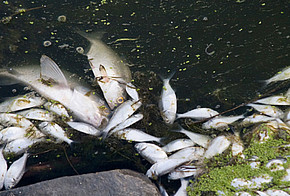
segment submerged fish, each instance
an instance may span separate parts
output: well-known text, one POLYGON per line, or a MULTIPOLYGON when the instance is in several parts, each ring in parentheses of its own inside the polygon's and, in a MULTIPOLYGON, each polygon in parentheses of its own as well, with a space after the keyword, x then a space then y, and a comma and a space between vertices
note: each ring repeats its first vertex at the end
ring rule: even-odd
POLYGON ((41 97, 36 96, 35 93, 27 93, 27 94, 15 97, 12 97, 8 99, 1 103, 0 104, 0 112, 10 112, 17 111, 29 108, 36 107, 37 107, 45 103, 45 99, 41 97))
POLYGON ((164 79, 163 80, 163 87, 161 93, 161 99, 159 105, 162 117, 166 124, 173 124, 174 121, 176 117, 177 106, 177 102, 176 95, 169 83, 170 79, 173 77, 174 73, 168 78, 164 79))
POLYGON ((4 160, 3 151, 3 147, 1 147, 0 150, 0 190, 2 189, 4 184, 4 180, 7 170, 7 164, 5 158, 4 160))
POLYGON ((219 113, 209 108, 197 108, 182 114, 177 114, 177 115, 176 119, 181 118, 191 118, 197 120, 201 120, 212 117, 219 114, 219 113))
POLYGON ((28 153, 25 153, 23 156, 14 162, 12 164, 9 168, 7 172, 5 177, 4 182, 5 189, 10 189, 17 185, 18 183, 21 179, 25 172, 26 163, 29 155, 28 153))
POLYGON ((78 118, 83 121, 91 124, 94 126, 98 127, 107 122, 107 115, 103 110, 107 109, 104 102, 99 98, 98 100, 94 100, 74 88, 77 85, 76 82, 68 81, 63 73, 60 69, 57 64, 48 57, 43 55, 40 61, 41 62, 40 66, 33 66, 17 67, 13 68, 13 71, 5 71, 0 73, 0 78, 10 78, 19 82, 21 82, 29 86, 43 96, 50 100, 54 100, 59 102, 67 108, 78 118))
POLYGON ((126 100, 126 84, 131 81, 131 73, 129 68, 123 60, 109 47, 105 43, 101 41, 102 35, 101 33, 97 34, 88 34, 81 32, 78 33, 85 38, 90 42, 90 46, 87 53, 85 54, 88 58, 90 65, 99 85, 103 92, 105 98, 107 102, 111 109, 112 109, 118 106, 126 100))

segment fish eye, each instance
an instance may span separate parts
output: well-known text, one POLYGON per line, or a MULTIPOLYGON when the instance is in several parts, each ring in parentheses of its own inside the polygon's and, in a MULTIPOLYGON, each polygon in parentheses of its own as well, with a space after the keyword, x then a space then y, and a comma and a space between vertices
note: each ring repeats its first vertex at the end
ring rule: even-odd
POLYGON ((108 108, 106 108, 102 111, 107 115, 110 113, 108 108))
POLYGON ((123 103, 124 102, 124 98, 123 97, 119 97, 117 100, 118 103, 123 103))

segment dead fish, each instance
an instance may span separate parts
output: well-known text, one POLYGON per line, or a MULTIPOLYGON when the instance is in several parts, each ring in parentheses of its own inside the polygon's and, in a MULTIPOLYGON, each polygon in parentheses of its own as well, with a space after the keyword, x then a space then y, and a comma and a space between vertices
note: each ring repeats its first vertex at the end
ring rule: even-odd
POLYGON ((179 166, 187 162, 187 159, 163 159, 165 160, 161 160, 152 165, 149 170, 147 170, 146 174, 149 178, 156 179, 160 176, 164 175, 171 172, 172 171, 179 166))
POLYGON ((214 138, 209 145, 208 149, 205 151, 204 158, 210 159, 211 158, 216 155, 221 154, 223 152, 230 146, 231 142, 224 136, 219 136, 215 138, 214 138))
POLYGON ((27 94, 9 98, 10 99, 6 99, 4 102, 0 103, 0 112, 12 112, 21 110, 29 108, 36 107, 40 106, 45 103, 45 99, 41 97, 36 96, 35 93, 31 92, 33 93, 27 93, 27 94))
POLYGON ((247 106, 254 108, 256 110, 261 113, 275 118, 279 118, 283 116, 283 111, 281 110, 277 107, 269 105, 265 105, 253 104, 247 104, 247 106))
POLYGON ((183 165, 177 168, 173 171, 168 174, 168 179, 171 180, 177 180, 183 178, 189 177, 191 176, 195 176, 202 172, 202 169, 195 167, 197 166, 191 166, 183 165))
POLYGON ((269 79, 265 80, 265 84, 267 85, 273 82, 281 81, 286 80, 290 78, 290 68, 288 67, 286 68, 281 71, 280 71, 275 75, 269 79))
POLYGON ((34 127, 34 126, 29 120, 22 116, 17 114, 7 113, 0 113, 0 124, 1 124, 7 127, 12 126, 16 126, 22 128, 28 129, 34 127))
POLYGON ((88 51, 85 55, 87 56, 91 67, 94 74, 107 102, 111 109, 113 109, 118 106, 126 100, 126 95, 125 84, 131 81, 131 73, 129 68, 125 62, 109 47, 101 41, 102 33, 92 34, 88 34, 81 32, 77 32, 82 36, 88 40, 90 44, 88 51))
POLYGON ((139 96, 137 90, 137 88, 131 83, 127 83, 126 86, 126 91, 129 96, 134 100, 137 101, 139 100, 139 96))
POLYGON ((121 139, 123 139, 129 141, 143 142, 154 141, 160 143, 162 143, 162 138, 159 138, 148 134, 140 130, 131 128, 126 128, 128 129, 121 130, 116 133, 117 137, 121 139))
POLYGON ((219 114, 219 113, 209 108, 197 108, 182 114, 177 114, 177 115, 176 119, 183 118, 191 118, 197 120, 203 120, 214 116, 219 114))
POLYGON ((135 143, 135 148, 140 155, 145 159, 152 164, 153 164, 161 160, 166 159, 168 158, 166 152, 164 151, 158 146, 154 144, 148 143, 137 143, 136 145, 135 143))
POLYGON ((76 90, 75 86, 79 86, 79 83, 72 80, 67 80, 64 74, 60 69, 57 64, 48 57, 43 55, 40 60, 40 66, 20 66, 13 68, 13 71, 4 71, 0 73, 1 78, 6 78, 23 83, 29 86, 40 94, 44 97, 50 100, 54 100, 59 102, 69 109, 75 117, 83 121, 91 124, 97 127, 101 126, 108 121, 107 117, 107 113, 104 112, 106 108, 104 101, 99 98, 98 100, 94 100, 80 91, 76 90))
POLYGON ((192 140, 188 139, 178 139, 173 141, 172 141, 165 146, 161 148, 163 149, 163 150, 168 153, 172 152, 188 147, 193 146, 195 144, 192 140))
POLYGON ((54 113, 55 114, 63 118, 70 119, 70 117, 67 110, 66 109, 62 104, 55 102, 46 102, 43 106, 49 111, 54 113))
POLYGON ((204 148, 198 147, 188 147, 183 149, 182 149, 176 152, 170 156, 169 155, 169 159, 186 159, 188 161, 198 160, 202 158, 204 154, 204 148))
POLYGON ((4 142, 8 143, 14 140, 27 137, 28 138, 36 139, 38 138, 45 137, 45 135, 40 132, 36 127, 31 128, 33 129, 28 129, 17 127, 8 127, 4 129, 0 132, 2 136, 1 138, 0 136, 0 140, 4 141, 4 142))
POLYGON ((8 143, 5 147, 3 151, 6 154, 11 154, 18 155, 23 153, 29 149, 32 145, 40 142, 44 142, 47 140, 44 137, 40 138, 36 138, 36 139, 24 137, 25 138, 19 138, 8 143))
POLYGON ((42 132, 57 139, 61 141, 64 141, 70 145, 73 143, 73 140, 69 139, 64 130, 57 124, 53 122, 43 122, 38 125, 38 126, 42 132))
POLYGON ((244 119, 243 120, 241 123, 241 125, 246 126, 251 125, 257 123, 268 122, 276 119, 277 118, 267 116, 260 114, 254 114, 250 116, 249 116, 244 119))
POLYGON ((238 116, 228 116, 230 117, 222 116, 218 116, 209 120, 206 122, 202 124, 202 128, 205 129, 217 129, 219 130, 228 128, 228 125, 234 123, 234 122, 243 118, 244 118, 244 115, 240 115, 238 116))
POLYGON ((83 133, 95 136, 97 136, 97 137, 102 135, 102 131, 101 131, 97 129, 93 126, 89 124, 81 122, 67 122, 68 125, 74 129, 83 133))
POLYGON ((141 114, 137 114, 133 115, 121 123, 119 124, 113 129, 109 132, 108 136, 109 136, 120 130, 124 129, 139 121, 143 118, 143 114, 139 113, 141 114))
POLYGON ((6 174, 4 181, 4 185, 5 189, 10 189, 17 185, 18 183, 21 179, 25 172, 26 163, 29 155, 28 153, 24 153, 24 155, 20 158, 14 162, 12 164, 9 168, 6 174))
POLYGON ((176 95, 169 83, 170 79, 173 77, 174 73, 168 78, 164 79, 163 80, 163 87, 161 93, 161 97, 160 101, 159 106, 163 120, 168 124, 173 124, 174 120, 175 122, 177 107, 177 102, 176 95))
POLYGON ((123 122, 131 116, 142 104, 140 101, 128 100, 125 102, 117 108, 116 109, 113 114, 113 115, 107 125, 103 131, 103 139, 105 139, 110 130, 118 125, 123 122))
POLYGON ((189 179, 182 179, 184 178, 180 179, 181 185, 177 192, 173 195, 175 196, 188 196, 186 189, 189 184, 189 179))
POLYGON ((16 113, 20 115, 21 115, 26 118, 29 119, 44 121, 53 121, 54 119, 54 117, 52 113, 48 111, 43 109, 33 108, 31 109, 18 112, 16 113))
POLYGON ((3 155, 3 145, 0 149, 0 190, 2 189, 4 184, 4 180, 7 170, 7 164, 5 159, 3 155))
POLYGON ((171 131, 178 132, 182 133, 186 135, 195 143, 205 148, 207 148, 208 145, 211 140, 211 138, 209 136, 200 134, 198 133, 196 133, 189 131, 186 130, 181 127, 180 128, 179 130, 173 130, 171 131))
POLYGON ((290 105, 290 101, 286 96, 280 95, 274 95, 276 96, 272 96, 260 99, 254 102, 255 103, 263 104, 268 105, 290 105))

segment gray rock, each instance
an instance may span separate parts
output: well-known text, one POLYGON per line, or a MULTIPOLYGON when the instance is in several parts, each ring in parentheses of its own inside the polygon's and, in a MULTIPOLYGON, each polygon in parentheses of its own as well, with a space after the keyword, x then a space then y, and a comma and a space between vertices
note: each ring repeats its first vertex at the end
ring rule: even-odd
POLYGON ((86 174, 75 176, 68 176, 46 181, 41 182, 34 184, 5 191, 0 192, 0 196, 41 196, 63 196, 67 195, 72 196, 126 196, 130 195, 135 196, 161 196, 157 188, 145 175, 135 172, 131 170, 124 169, 122 170, 115 170, 103 172, 86 174))

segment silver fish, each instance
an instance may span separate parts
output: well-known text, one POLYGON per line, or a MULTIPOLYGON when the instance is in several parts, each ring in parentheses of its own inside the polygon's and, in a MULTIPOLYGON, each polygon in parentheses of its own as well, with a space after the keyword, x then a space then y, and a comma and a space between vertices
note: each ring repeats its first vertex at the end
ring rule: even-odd
POLYGON ((137 143, 136 145, 135 143, 135 148, 140 155, 145 159, 152 164, 153 164, 161 160, 166 159, 168 158, 166 152, 164 151, 158 146, 154 144, 148 143, 137 143))
POLYGON ((108 136, 109 136, 120 130, 124 129, 139 121, 143 118, 143 114, 139 113, 141 114, 137 114, 133 115, 121 123, 119 124, 113 129, 109 132, 108 136))
POLYGON ((202 124, 202 128, 205 129, 216 129, 221 130, 219 129, 224 129, 228 128, 228 125, 233 123, 238 120, 244 118, 244 115, 241 115, 237 116, 228 116, 230 117, 222 116, 218 116, 209 120, 206 122, 202 124))
POLYGON ((134 100, 137 101, 139 100, 139 96, 137 90, 137 88, 131 83, 127 83, 126 86, 126 91, 129 96, 134 100))
POLYGON ((106 108, 105 103, 100 99, 94 100, 74 88, 78 84, 73 81, 67 81, 65 75, 60 69, 57 64, 48 57, 44 55, 40 59, 40 66, 27 66, 21 67, 21 66, 13 68, 13 71, 5 71, 0 73, 0 77, 7 78, 7 77, 12 79, 23 83, 29 86, 40 94, 44 97, 50 100, 54 100, 59 102, 67 108, 78 118, 83 121, 91 124, 94 126, 98 127, 107 122, 108 121, 107 116, 108 115, 103 112, 106 108))
POLYGON ((7 170, 7 164, 5 159, 3 155, 3 147, 1 147, 0 150, 0 190, 2 189, 4 184, 4 180, 7 170))
POLYGON ((202 158, 204 154, 204 149, 200 147, 188 147, 183 149, 182 149, 178 151, 170 156, 169 155, 169 159, 186 159, 188 161, 198 160, 202 158))
POLYGON ((160 176, 164 175, 171 172, 172 171, 177 167, 187 162, 187 159, 163 159, 165 160, 161 160, 152 165, 149 170, 147 170, 146 174, 149 178, 156 179, 160 176))
POLYGON ((21 179, 25 172, 26 163, 29 155, 28 153, 24 153, 24 155, 20 158, 14 162, 12 164, 9 168, 7 172, 5 177, 4 182, 5 189, 10 189, 17 185, 18 183, 21 179))
POLYGON ((90 46, 88 52, 85 54, 88 58, 90 65, 99 85, 103 92, 105 98, 107 102, 111 109, 112 109, 124 102, 126 98, 126 93, 125 86, 126 83, 131 82, 131 73, 129 68, 119 56, 109 47, 101 41, 101 33, 97 34, 88 34, 81 32, 78 33, 85 38, 90 42, 90 46))
POLYGON ((193 146, 195 144, 192 140, 188 139, 178 139, 173 141, 172 141, 165 146, 161 148, 163 149, 163 150, 168 153, 172 152, 188 147, 193 146))
POLYGON ((41 97, 36 96, 35 93, 27 93, 27 94, 15 97, 10 98, 1 103, 0 104, 0 112, 10 112, 17 111, 29 108, 36 107, 40 106, 45 103, 45 99, 41 97))
POLYGON ((36 139, 24 137, 25 138, 20 138, 12 141, 8 143, 5 147, 3 151, 6 154, 11 154, 18 155, 23 153, 29 149, 32 145, 37 143, 46 141, 45 138, 36 138, 36 139))
POLYGON ((93 126, 89 124, 80 122, 67 122, 68 125, 74 129, 83 133, 91 135, 97 136, 97 137, 102 135, 102 132, 101 131, 97 129, 93 126))
POLYGON ((103 131, 103 139, 105 139, 110 130, 115 127, 119 124, 123 122, 131 116, 142 104, 140 101, 130 100, 128 100, 121 105, 114 111, 113 115, 107 125, 103 131))
POLYGON ((131 128, 126 128, 128 129, 121 130, 116 133, 117 137, 120 137, 118 138, 123 139, 129 141, 143 142, 154 141, 160 143, 162 143, 162 138, 159 138, 148 134, 140 130, 131 128))
POLYGON ((261 113, 272 117, 277 118, 283 117, 283 111, 281 110, 277 107, 269 105, 252 104, 247 104, 247 106, 254 108, 256 110, 261 113))
POLYGON ((183 165, 177 168, 173 171, 168 174, 168 179, 171 180, 175 180, 188 177, 192 176, 196 176, 197 174, 201 173, 202 169, 195 167, 197 166, 191 166, 183 165))
POLYGON ((180 128, 179 130, 173 130, 171 131, 178 132, 182 133, 186 135, 195 143, 205 148, 207 148, 208 145, 211 140, 211 138, 209 136, 200 134, 198 133, 196 133, 189 131, 186 130, 181 127, 180 128))
POLYGON ((29 121, 29 120, 22 116, 17 114, 7 113, 0 113, 0 124, 1 124, 7 127, 12 126, 16 126, 22 128, 29 129, 35 126, 29 121))
POLYGON ((182 179, 184 178, 180 179, 181 183, 181 185, 177 192, 173 195, 175 196, 188 196, 186 189, 189 184, 189 179, 182 179))
POLYGON ((1 140, 5 142, 10 142, 17 139, 22 138, 24 138, 25 137, 27 133, 25 128, 15 127, 8 127, 2 130, 1 131, 2 138, 1 136, 0 140, 1 140))
POLYGON ((201 120, 212 117, 219 114, 219 113, 209 108, 197 108, 182 114, 177 114, 177 115, 176 119, 183 118, 191 118, 197 120, 201 120))
POLYGON ((67 110, 66 109, 62 104, 55 102, 46 102, 43 106, 49 111, 53 112, 53 113, 58 115, 59 116, 63 118, 70 119, 70 117, 67 110))
POLYGON ((73 140, 69 139, 64 130, 57 124, 53 122, 43 122, 38 125, 41 131, 46 134, 55 138, 61 141, 64 141, 70 145, 73 143, 73 140))
POLYGON ((48 111, 43 109, 33 108, 31 109, 18 112, 16 113, 20 115, 21 115, 26 118, 29 119, 44 121, 53 121, 54 119, 54 117, 52 113, 48 111))
POLYGON ((223 152, 230 146, 231 142, 224 136, 219 136, 215 138, 214 138, 209 145, 209 146, 204 155, 204 159, 205 158, 209 159, 216 155, 221 154, 223 152))
POLYGON ((272 96, 260 99, 254 102, 255 103, 257 103, 269 105, 290 105, 290 100, 286 96, 280 95, 274 95, 276 96, 272 96))
POLYGON ((159 106, 163 120, 168 124, 173 124, 174 121, 176 117, 177 106, 177 102, 176 95, 174 91, 170 85, 169 82, 173 75, 173 73, 169 78, 165 79, 163 79, 163 87, 161 93, 161 99, 159 105, 159 106))
POLYGON ((275 75, 269 79, 265 80, 266 85, 267 85, 273 82, 281 81, 286 80, 290 78, 290 68, 288 67, 286 68, 281 71, 280 71, 275 75))
POLYGON ((252 115, 247 117, 240 123, 244 126, 255 124, 255 123, 268 122, 276 119, 277 118, 267 116, 260 114, 254 114, 252 115))

